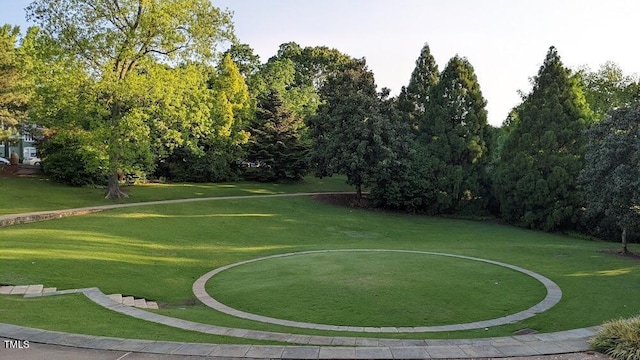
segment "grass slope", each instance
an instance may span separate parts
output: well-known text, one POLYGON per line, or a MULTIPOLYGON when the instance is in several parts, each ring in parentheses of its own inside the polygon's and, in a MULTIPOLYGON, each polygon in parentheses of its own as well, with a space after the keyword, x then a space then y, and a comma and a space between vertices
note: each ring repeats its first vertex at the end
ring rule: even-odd
POLYGON ((129 194, 129 198, 121 199, 116 201, 104 199, 104 189, 85 187, 71 187, 53 182, 45 178, 40 177, 28 178, 16 178, 0 177, 0 215, 72 208, 119 203, 141 202, 161 200, 247 195, 326 191, 353 191, 352 187, 346 185, 344 177, 338 177, 320 179, 310 176, 299 183, 270 184, 251 182, 224 183, 184 184, 177 183, 165 184, 158 184, 154 183, 123 187, 124 191, 129 194))
MULTIPOLYGON (((637 300, 640 296, 640 264, 635 260, 611 255, 608 251, 618 248, 616 244, 580 240, 489 223, 370 212, 334 207, 303 197, 253 200, 246 199, 130 208, 0 229, 0 283, 13 284, 39 283, 64 289, 97 286, 107 293, 120 293, 159 301, 164 307, 160 313, 200 322, 262 330, 294 332, 304 334, 340 335, 336 333, 296 329, 248 321, 221 314, 198 304, 190 290, 193 281, 211 269, 238 261, 287 252, 329 249, 404 249, 451 253, 501 261, 536 271, 556 282, 563 290, 563 300, 551 310, 520 323, 484 330, 449 333, 407 335, 384 334, 385 337, 438 338, 501 336, 526 327, 545 332, 597 325, 608 319, 637 314, 637 300)), ((11 301, 11 312, 0 312, 0 321, 33 326, 40 324, 55 327, 57 314, 65 305, 52 306, 48 311, 39 311, 32 304, 44 300, 24 301, 11 301)), ((65 329, 92 334, 91 314, 104 311, 91 304, 73 304, 75 311, 87 314, 73 324, 66 325, 65 329)), ((461 296, 443 291, 434 295, 443 304, 461 296)), ((128 324, 122 319, 111 323, 110 330, 114 337, 128 324)), ((478 272, 463 271, 468 282, 483 281, 478 272)), ((510 301, 507 311, 515 312, 519 306, 510 301)), ((233 190, 242 192, 257 191, 250 187, 233 190)), ((2 308, 9 303, 0 297, 2 308)), ((528 285, 522 283, 519 288, 527 290, 528 285)), ((147 332, 152 339, 153 329, 147 332)), ((225 338, 219 341, 237 341, 225 338)))

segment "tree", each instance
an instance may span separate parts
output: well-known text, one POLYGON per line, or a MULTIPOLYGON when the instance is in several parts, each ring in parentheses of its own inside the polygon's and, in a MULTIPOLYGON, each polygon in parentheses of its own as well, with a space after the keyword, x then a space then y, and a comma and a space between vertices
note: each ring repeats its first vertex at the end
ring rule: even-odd
POLYGON ((381 100, 380 107, 380 116, 376 116, 367 121, 365 130, 366 142, 371 149, 368 153, 370 157, 366 184, 370 190, 368 199, 375 206, 415 212, 420 210, 422 195, 422 171, 415 166, 418 162, 414 135, 409 124, 405 121, 398 110, 395 99, 388 99, 388 90, 384 89, 379 95, 381 100))
POLYGON ((308 123, 310 135, 313 140, 312 151, 312 162, 316 168, 316 175, 321 177, 344 173, 347 177, 347 183, 356 187, 358 198, 361 198, 363 185, 367 182, 369 169, 378 161, 370 140, 375 136, 374 132, 376 128, 372 123, 377 121, 380 116, 380 101, 377 94, 373 73, 368 70, 363 59, 349 68, 328 77, 321 90, 324 101, 319 107, 316 115, 310 118, 308 123))
POLYGON ((259 70, 261 64, 260 62, 260 58, 248 44, 234 44, 222 55, 229 55, 231 59, 236 65, 239 71, 246 80, 247 80, 259 70))
MULTIPOLYGON (((489 192, 484 171, 488 161, 487 150, 487 142, 490 136, 487 122, 486 101, 483 97, 473 68, 466 58, 456 56, 450 60, 440 76, 439 82, 431 87, 429 93, 430 99, 425 103, 426 109, 418 119, 419 127, 418 145, 424 147, 425 155, 423 161, 426 168, 430 169, 427 175, 425 194, 426 207, 433 213, 448 213, 462 210, 475 203, 486 201, 489 192)), ((475 210, 484 209, 484 205, 477 205, 475 210)))
POLYGON ((606 62, 596 71, 592 71, 588 68, 584 68, 579 70, 578 74, 584 90, 585 98, 596 119, 602 119, 612 109, 629 105, 640 100, 640 95, 637 91, 638 84, 640 80, 631 76, 625 75, 620 67, 616 64, 612 62, 606 62))
POLYGON ((418 131, 418 119, 423 116, 430 99, 431 88, 438 83, 439 78, 439 74, 436 62, 430 51, 428 44, 425 44, 422 49, 420 55, 416 61, 416 65, 412 73, 408 86, 402 88, 398 97, 398 108, 402 113, 407 123, 411 125, 414 130, 418 131))
MULTIPOLYGON (((197 120, 181 117, 183 128, 171 128, 172 123, 165 123, 170 118, 150 116, 144 111, 149 100, 146 95, 159 89, 168 90, 170 85, 177 85, 166 80, 182 82, 172 77, 175 73, 157 63, 174 64, 179 61, 199 60, 211 58, 219 42, 233 39, 230 13, 222 12, 206 0, 57 0, 54 5, 48 0, 36 0, 27 7, 28 18, 41 26, 44 32, 56 41, 64 51, 82 60, 87 72, 98 82, 101 94, 100 100, 109 110, 109 114, 103 120, 110 136, 106 139, 111 175, 106 197, 115 198, 126 196, 119 188, 118 176, 127 158, 136 157, 127 151, 136 151, 150 145, 146 140, 152 131, 146 125, 155 120, 158 129, 166 129, 165 133, 184 138, 189 134, 184 128, 197 120), (158 78, 163 76, 162 86, 156 86, 158 78)), ((161 108, 172 101, 154 101, 161 108)), ((155 92, 159 97, 164 94, 155 92)), ((204 120, 207 116, 199 116, 204 120)))
POLYGON ((596 218, 601 214, 613 220, 621 232, 622 252, 628 254, 627 236, 630 231, 640 228, 640 162, 640 107, 636 106, 632 107, 621 108, 613 111, 604 119, 596 123, 592 128, 587 131, 589 141, 585 158, 585 166, 581 173, 579 179, 585 190, 587 215, 592 218, 596 218))
MULTIPOLYGON (((249 137, 248 128, 253 112, 250 96, 244 79, 230 54, 225 54, 215 69, 207 68, 199 72, 206 74, 203 78, 206 84, 193 84, 191 89, 199 89, 203 94, 192 99, 197 102, 186 108, 176 107, 183 110, 203 107, 200 115, 207 118, 202 119, 190 114, 195 126, 191 130, 185 129, 186 141, 175 143, 177 152, 165 152, 161 155, 159 174, 175 180, 207 182, 232 180, 236 175, 236 161, 242 157, 242 145, 246 143, 249 137)), ((190 105, 190 99, 186 96, 180 98, 184 105, 190 105)), ((179 113, 173 117, 182 118, 179 113)))
POLYGON ((251 136, 249 142, 247 158, 248 166, 245 172, 246 176, 251 179, 261 181, 290 180, 296 181, 302 179, 308 170, 308 161, 307 157, 308 147, 301 139, 299 130, 302 119, 296 116, 285 107, 278 92, 271 92, 259 100, 255 119, 251 127, 251 136))
MULTIPOLYGON (((17 135, 19 124, 25 120, 27 106, 31 93, 25 64, 24 52, 16 45, 20 31, 18 26, 4 25, 0 28, 0 141, 5 141, 12 135, 17 135)), ((5 143, 5 150, 8 151, 8 147, 5 143)))
POLYGON ((591 118, 591 113, 578 83, 568 69, 564 67, 555 48, 551 46, 537 75, 533 80, 533 89, 520 106, 516 108, 518 121, 512 127, 504 144, 496 172, 496 194, 500 202, 502 216, 507 220, 531 228, 543 229, 547 231, 573 228, 578 220, 583 202, 583 194, 577 186, 577 177, 583 166, 583 159, 586 141, 584 131, 591 118))

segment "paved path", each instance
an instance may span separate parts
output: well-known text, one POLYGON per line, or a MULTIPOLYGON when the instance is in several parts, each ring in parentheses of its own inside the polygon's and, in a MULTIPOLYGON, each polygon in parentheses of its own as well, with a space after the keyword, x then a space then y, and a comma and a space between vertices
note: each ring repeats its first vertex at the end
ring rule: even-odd
POLYGON ((99 212, 105 210, 130 207, 146 206, 183 203, 207 201, 254 199, 288 197, 321 195, 342 194, 355 194, 355 192, 308 192, 304 193, 271 194, 265 195, 246 195, 196 198, 165 200, 143 202, 102 205, 77 208, 44 211, 16 214, 0 215, 0 227, 32 222, 54 219, 71 216, 81 215, 99 212))
MULTIPOLYGON (((96 303, 113 311, 144 320, 178 328, 212 334, 250 339, 275 341, 296 345, 233 345, 186 343, 101 337, 42 330, 0 323, 0 338, 8 339, 0 350, 0 359, 18 357, 21 351, 29 351, 15 347, 23 343, 10 340, 27 341, 31 344, 42 344, 108 351, 123 352, 121 360, 133 353, 164 354, 175 356, 195 356, 231 358, 288 359, 425 359, 486 358, 571 353, 589 350, 588 339, 595 335, 597 327, 550 333, 495 338, 448 340, 407 340, 376 338, 318 336, 292 334, 230 328, 173 318, 125 305, 104 294, 98 288, 87 288, 24 294, 29 297, 62 295, 68 293, 82 293, 96 303)), ((120 204, 22 214, 0 216, 0 226, 51 219, 117 208, 202 201, 317 195, 321 193, 302 193, 296 194, 256 195, 187 199, 120 204)), ((108 353, 108 359, 115 353, 108 353)))

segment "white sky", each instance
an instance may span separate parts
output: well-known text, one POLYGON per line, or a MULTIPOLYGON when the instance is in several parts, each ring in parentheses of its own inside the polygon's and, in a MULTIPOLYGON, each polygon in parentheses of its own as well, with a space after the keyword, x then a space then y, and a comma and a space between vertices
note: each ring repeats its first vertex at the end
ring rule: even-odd
MULTIPOLYGON (((530 91, 529 78, 536 74, 549 47, 555 45, 565 65, 574 68, 587 64, 594 70, 607 60, 615 61, 628 74, 640 73, 640 48, 637 43, 640 8, 640 0, 395 0, 214 0, 213 5, 233 11, 236 33, 241 42, 249 44, 264 61, 275 54, 280 44, 293 40, 303 46, 323 45, 337 49, 355 57, 365 57, 379 87, 388 87, 396 95, 402 85, 406 85, 422 46, 427 41, 441 71, 449 59, 456 54, 467 57, 475 69, 484 96, 488 101, 489 123, 499 126, 511 108, 519 103, 518 90, 530 91)), ((0 0, 0 22, 25 26, 23 9, 29 0, 0 0)))

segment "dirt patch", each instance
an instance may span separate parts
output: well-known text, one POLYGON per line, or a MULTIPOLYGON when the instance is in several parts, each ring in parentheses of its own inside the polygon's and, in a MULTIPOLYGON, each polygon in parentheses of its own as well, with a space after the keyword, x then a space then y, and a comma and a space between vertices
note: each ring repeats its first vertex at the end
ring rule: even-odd
POLYGON ((41 166, 37 166, 21 164, 16 165, 8 165, 0 166, 0 177, 33 177, 42 176, 43 172, 41 166))

